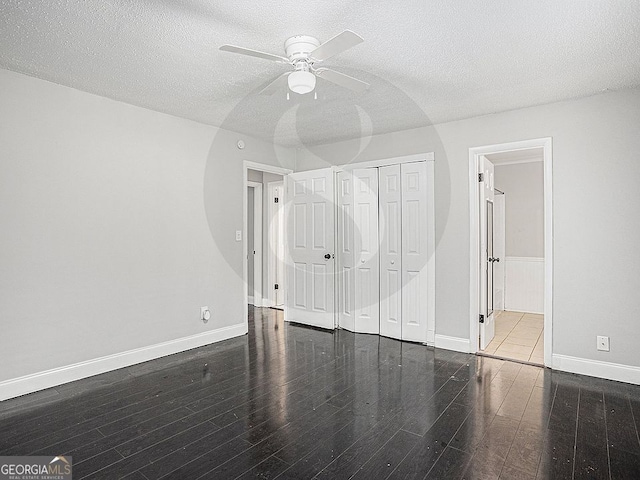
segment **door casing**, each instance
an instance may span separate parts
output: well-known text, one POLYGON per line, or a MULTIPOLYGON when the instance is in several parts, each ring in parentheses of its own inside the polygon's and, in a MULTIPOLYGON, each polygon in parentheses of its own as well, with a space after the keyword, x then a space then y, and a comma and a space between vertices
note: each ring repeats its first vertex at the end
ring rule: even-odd
POLYGON ((479 192, 480 184, 478 180, 479 166, 479 158, 483 155, 535 148, 542 148, 543 152, 544 172, 544 242, 545 254, 544 261, 545 265, 544 306, 544 365, 552 367, 553 343, 553 229, 552 156, 552 137, 543 138, 469 148, 469 213, 470 227, 469 242, 470 248, 469 303, 469 330, 468 349, 469 353, 478 353, 478 316, 480 311, 479 302, 479 253, 480 249, 479 207, 479 192))

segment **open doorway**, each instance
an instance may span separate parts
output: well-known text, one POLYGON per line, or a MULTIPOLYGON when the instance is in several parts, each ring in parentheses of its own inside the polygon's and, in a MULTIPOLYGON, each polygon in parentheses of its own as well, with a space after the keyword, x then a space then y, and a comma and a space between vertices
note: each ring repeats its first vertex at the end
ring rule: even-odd
POLYGON ((284 202, 284 183, 281 179, 268 182, 267 185, 268 216, 267 220, 268 230, 268 280, 267 285, 269 306, 282 310, 284 309, 284 289, 285 285, 284 278, 285 251, 284 202))
POLYGON ((551 239, 551 139, 537 140, 470 149, 470 166, 474 184, 470 190, 471 216, 472 279, 471 286, 472 323, 470 342, 470 351, 518 361, 542 365, 551 363, 551 268, 552 262, 551 239))
MULTIPOLYGON (((246 290, 246 304, 256 307, 266 307, 283 309, 284 305, 285 281, 284 282, 285 248, 283 234, 284 213, 282 207, 284 203, 284 178, 290 171, 282 168, 245 161, 245 210, 244 237, 245 261, 244 274, 246 290)), ((250 314, 247 307, 246 314, 250 314)))
POLYGON ((261 182, 251 181, 247 181, 247 243, 247 249, 248 273, 247 277, 249 294, 248 303, 255 306, 262 306, 262 243, 263 207, 262 209, 263 186, 261 182))

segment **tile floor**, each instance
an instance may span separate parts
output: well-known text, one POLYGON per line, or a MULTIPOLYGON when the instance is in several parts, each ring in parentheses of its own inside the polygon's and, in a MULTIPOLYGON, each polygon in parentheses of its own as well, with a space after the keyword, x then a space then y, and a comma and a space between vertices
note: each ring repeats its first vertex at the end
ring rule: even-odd
POLYGON ((537 364, 544 365, 543 328, 543 315, 537 314, 506 311, 496 312, 496 326, 494 338, 484 351, 488 354, 515 360, 525 361, 537 364))

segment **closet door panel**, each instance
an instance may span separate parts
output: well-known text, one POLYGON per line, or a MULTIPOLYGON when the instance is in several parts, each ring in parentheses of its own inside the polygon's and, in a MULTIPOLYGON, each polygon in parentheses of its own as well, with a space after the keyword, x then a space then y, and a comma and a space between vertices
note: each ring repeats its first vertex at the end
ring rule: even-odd
POLYGON ((338 278, 338 318, 339 326, 350 331, 355 331, 355 290, 354 257, 354 209, 353 176, 348 172, 339 172, 337 176, 338 226, 337 258, 338 278))
POLYGON ((406 341, 427 342, 428 294, 428 237, 429 233, 428 224, 429 219, 428 204, 428 183, 426 162, 401 164, 402 230, 402 320, 401 338, 406 341))
POLYGON ((379 334, 379 274, 378 207, 378 168, 367 168, 365 169, 354 169, 353 174, 354 212, 355 227, 354 236, 355 303, 355 332, 379 334))
POLYGON ((386 336, 398 339, 402 338, 401 324, 402 320, 402 258, 401 254, 402 242, 402 222, 401 175, 400 165, 392 165, 379 168, 379 179, 380 267, 380 334, 386 336))

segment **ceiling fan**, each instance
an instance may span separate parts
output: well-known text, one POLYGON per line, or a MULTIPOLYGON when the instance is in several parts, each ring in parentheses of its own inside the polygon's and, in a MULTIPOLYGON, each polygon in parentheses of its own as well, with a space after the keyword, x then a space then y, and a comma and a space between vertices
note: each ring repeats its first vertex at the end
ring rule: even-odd
POLYGON ((286 82, 290 90, 299 94, 311 93, 316 87, 316 76, 359 93, 369 88, 369 84, 347 75, 323 67, 317 68, 318 64, 362 42, 363 38, 349 30, 346 30, 321 44, 317 38, 305 35, 298 35, 288 38, 285 42, 284 47, 286 56, 282 56, 237 46, 225 44, 219 50, 261 58, 293 66, 292 70, 279 76, 259 93, 263 95, 272 95, 281 89, 286 82))

